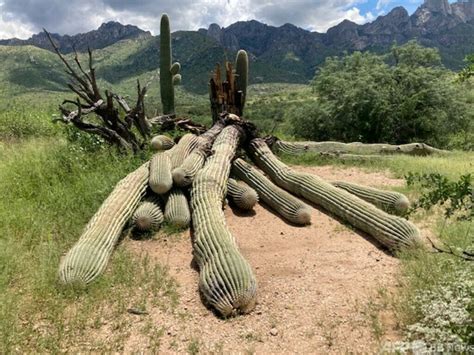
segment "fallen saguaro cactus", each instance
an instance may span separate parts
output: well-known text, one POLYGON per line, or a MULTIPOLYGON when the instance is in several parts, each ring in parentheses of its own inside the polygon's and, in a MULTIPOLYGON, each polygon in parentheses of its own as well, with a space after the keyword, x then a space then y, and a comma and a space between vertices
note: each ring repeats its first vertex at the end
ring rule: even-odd
POLYGON ((59 279, 63 284, 81 283, 85 284, 89 283, 101 274, 106 267, 109 259, 125 225, 138 205, 146 190, 148 178, 148 163, 146 163, 128 175, 118 183, 112 192, 86 226, 83 233, 76 244, 72 247, 62 260, 59 267, 59 279))
POLYGON ((195 235, 193 245, 194 254, 198 263, 200 271, 199 288, 205 301, 225 317, 240 313, 248 313, 254 308, 256 301, 257 282, 250 266, 240 253, 233 237, 226 225, 224 215, 221 207, 224 197, 232 159, 238 146, 242 132, 238 126, 228 126, 220 133, 213 145, 214 154, 208 159, 204 167, 197 175, 191 191, 192 218, 195 235))
POLYGON ((238 181, 232 178, 229 178, 227 184, 227 195, 234 203, 239 209, 246 210, 251 210, 258 203, 259 197, 256 191, 247 184, 242 181, 238 181))
POLYGON ((363 186, 357 184, 341 181, 331 182, 331 184, 336 187, 342 189, 374 205, 389 213, 403 215, 408 210, 410 203, 407 197, 400 193, 392 191, 385 191, 371 187, 363 186))
POLYGON ((343 154, 365 155, 384 154, 397 154, 418 155, 422 156, 434 154, 443 154, 448 152, 435 148, 423 143, 413 143, 400 145, 380 144, 366 144, 358 142, 344 143, 332 141, 314 142, 310 141, 300 142, 291 142, 279 140, 274 137, 269 137, 266 140, 274 151, 294 155, 302 154, 307 152, 314 153, 343 154))
POLYGON ((311 223, 311 208, 300 200, 276 185, 256 169, 241 159, 236 159, 233 164, 233 173, 249 185, 256 190, 261 200, 284 218, 290 222, 299 225, 306 225, 311 223))
POLYGON ((335 187, 316 176, 309 174, 297 172, 284 164, 275 157, 263 139, 255 139, 249 144, 252 157, 258 166, 271 177, 277 185, 322 207, 359 229, 369 234, 385 246, 393 250, 405 247, 414 247, 421 244, 418 229, 409 221, 386 213, 367 202, 341 189, 335 187))

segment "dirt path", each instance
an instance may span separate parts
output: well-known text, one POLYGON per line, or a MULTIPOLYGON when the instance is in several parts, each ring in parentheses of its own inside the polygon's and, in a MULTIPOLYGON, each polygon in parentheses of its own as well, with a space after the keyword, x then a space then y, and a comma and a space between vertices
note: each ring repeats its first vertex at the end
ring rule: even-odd
MULTIPOLYGON (((159 349, 164 352, 174 351, 241 352, 273 353, 280 352, 318 353, 355 351, 360 352, 376 351, 383 340, 397 338, 393 316, 388 312, 379 312, 385 302, 384 292, 392 292, 396 286, 395 276, 398 269, 398 261, 375 246, 372 241, 355 232, 315 208, 313 214, 313 225, 306 227, 296 227, 288 225, 272 212, 258 205, 254 214, 237 216, 228 206, 225 212, 227 222, 243 253, 255 270, 259 285, 258 305, 255 311, 249 315, 227 320, 219 319, 203 306, 197 290, 198 273, 192 266, 192 248, 188 232, 170 238, 145 241, 126 241, 125 246, 138 254, 148 253, 152 260, 167 266, 179 284, 180 302, 173 316, 154 308, 147 317, 151 317, 152 323, 165 329, 159 349)), ((329 167, 299 167, 298 169, 313 172, 329 180, 342 179, 374 186, 399 185, 402 181, 389 178, 380 173, 366 173, 354 168, 344 169, 329 167)), ((125 352, 146 351, 151 340, 140 333, 137 326, 131 328, 131 334, 125 342, 125 352)), ((136 323, 143 322, 142 318, 131 315, 136 323)))

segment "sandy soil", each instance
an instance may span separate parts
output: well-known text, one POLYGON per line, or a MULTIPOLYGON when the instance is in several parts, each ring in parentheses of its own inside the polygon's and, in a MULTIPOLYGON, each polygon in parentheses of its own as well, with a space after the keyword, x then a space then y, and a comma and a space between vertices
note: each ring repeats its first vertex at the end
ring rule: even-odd
MULTIPOLYGON (((219 319, 202 304, 197 288, 198 272, 192 265, 192 247, 188 232, 169 238, 162 238, 146 241, 126 240, 125 247, 139 254, 148 253, 152 260, 167 266, 179 284, 180 303, 173 314, 157 309, 150 309, 147 316, 130 315, 129 335, 125 341, 125 352, 147 351, 151 341, 139 331, 140 323, 151 320, 158 327, 163 327, 165 332, 161 339, 160 350, 164 352, 186 351, 194 347, 206 352, 237 352, 280 353, 285 352, 314 353, 369 352, 376 351, 384 341, 398 339, 393 315, 388 311, 379 310, 384 307, 384 291, 390 293, 396 291, 396 276, 399 264, 397 260, 379 248, 373 240, 352 230, 315 208, 313 212, 313 225, 306 227, 297 227, 289 225, 269 210, 259 205, 252 214, 243 215, 227 207, 225 211, 227 222, 240 247, 242 253, 254 268, 259 284, 258 304, 254 313, 227 320, 219 319)), ((354 168, 345 169, 330 167, 298 167, 297 169, 315 173, 329 180, 341 179, 373 186, 399 185, 403 182, 381 173, 366 173, 354 168)))

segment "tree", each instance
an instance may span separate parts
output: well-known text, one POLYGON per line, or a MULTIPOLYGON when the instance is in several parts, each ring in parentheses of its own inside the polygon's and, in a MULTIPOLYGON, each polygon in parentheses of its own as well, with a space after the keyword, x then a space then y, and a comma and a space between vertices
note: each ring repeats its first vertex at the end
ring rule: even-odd
POLYGON ((458 73, 458 77, 459 81, 463 82, 474 76, 474 54, 471 54, 465 57, 466 66, 458 73))
POLYGON ((446 145, 449 134, 464 128, 467 123, 466 108, 460 99, 459 90, 453 85, 451 73, 442 67, 439 54, 435 49, 425 48, 412 41, 402 46, 394 46, 388 54, 382 56, 370 53, 357 52, 341 57, 328 58, 316 75, 312 83, 313 90, 319 101, 294 111, 294 133, 303 137, 316 140, 327 139, 347 141, 378 142, 401 144, 419 140, 439 145, 446 145))

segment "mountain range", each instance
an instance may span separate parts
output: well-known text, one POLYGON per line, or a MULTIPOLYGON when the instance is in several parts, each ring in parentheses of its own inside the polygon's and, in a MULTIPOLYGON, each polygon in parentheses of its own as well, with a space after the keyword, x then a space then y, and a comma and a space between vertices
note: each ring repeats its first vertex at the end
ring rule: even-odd
MULTIPOLYGON (((196 31, 178 31, 173 33, 173 55, 182 65, 184 87, 192 91, 205 92, 209 73, 216 62, 220 62, 225 58, 233 58, 237 49, 246 49, 251 59, 251 82, 282 82, 305 83, 313 77, 317 66, 321 64, 326 57, 354 51, 367 51, 382 52, 387 50, 395 43, 402 44, 413 39, 426 46, 438 48, 445 66, 455 70, 461 68, 466 55, 474 52, 474 0, 461 0, 452 4, 445 0, 426 0, 411 16, 403 7, 397 7, 372 22, 361 25, 345 20, 323 33, 313 32, 288 24, 278 27, 270 26, 254 20, 236 23, 224 28, 212 23, 209 28, 196 31)), ((53 34, 54 39, 63 53, 70 53, 75 49, 81 53, 89 47, 100 57, 105 53, 112 58, 102 59, 98 72, 102 79, 114 84, 128 78, 158 69, 159 38, 132 25, 125 25, 109 21, 96 30, 74 36, 53 34)), ((28 46, 34 46, 50 52, 51 46, 44 33, 39 33, 26 40, 14 39, 0 40, 0 64, 5 56, 1 52, 2 48, 14 46, 20 51, 28 46)))

